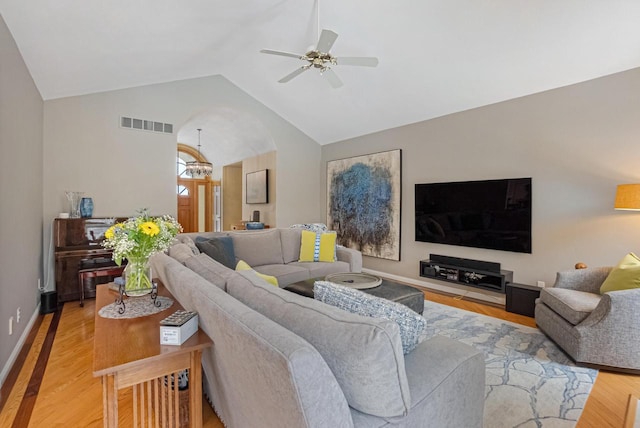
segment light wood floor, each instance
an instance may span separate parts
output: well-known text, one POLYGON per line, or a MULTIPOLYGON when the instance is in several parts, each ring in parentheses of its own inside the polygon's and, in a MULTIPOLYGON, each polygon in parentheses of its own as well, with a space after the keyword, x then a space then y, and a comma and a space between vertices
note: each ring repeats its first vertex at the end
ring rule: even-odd
MULTIPOLYGON (((65 304, 47 365, 37 395, 33 391, 33 385, 28 389, 29 383, 54 314, 44 315, 30 350, 17 377, 15 384, 8 395, 0 400, 5 403, 0 412, 0 427, 102 427, 102 391, 100 379, 92 377, 92 353, 95 303, 91 299, 81 309, 75 301, 65 304), (23 399, 35 401, 31 414, 17 414, 23 399)), ((619 374, 601 371, 597 379, 577 428, 622 428, 629 393, 640 395, 640 376, 619 374)), ((425 291, 425 299, 534 327, 535 323, 532 318, 510 313, 495 307, 425 291)), ((127 394, 121 394, 119 404, 120 408, 119 415, 122 426, 128 426, 131 415, 131 397, 127 394)), ((223 428, 222 424, 204 399, 203 404, 203 426, 209 428, 223 428)))

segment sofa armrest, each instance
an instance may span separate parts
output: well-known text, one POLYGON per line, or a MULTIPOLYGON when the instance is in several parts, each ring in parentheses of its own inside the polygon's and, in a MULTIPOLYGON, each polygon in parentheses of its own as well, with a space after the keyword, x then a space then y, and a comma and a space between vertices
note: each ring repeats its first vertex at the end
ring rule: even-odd
POLYGON ((429 426, 440 427, 482 427, 486 384, 485 373, 486 367, 484 353, 473 347, 443 336, 435 336, 424 341, 405 357, 405 367, 412 400, 412 407, 409 413, 412 421, 416 421, 416 426, 420 426, 425 420, 429 419, 429 426))
POLYGON ((350 272, 354 272, 359 273, 362 271, 362 255, 360 251, 341 246, 336 246, 336 256, 338 261, 343 261, 349 263, 350 268, 350 272))
POLYGON ((638 369, 638 355, 640 355, 640 331, 638 327, 640 323, 640 289, 630 289, 626 290, 614 291, 603 294, 600 302, 588 317, 581 323, 577 325, 576 329, 580 335, 580 346, 589 352, 589 361, 599 364, 638 369), (615 364, 610 363, 615 360, 615 364))
MULTIPOLYGON (((619 338, 622 331, 626 331, 637 330, 638 325, 640 325, 640 288, 608 292, 603 294, 599 303, 589 316, 578 326, 581 328, 611 328, 609 333, 619 338)), ((638 332, 638 343, 640 346, 640 332, 638 332)))
POLYGON ((599 268, 580 269, 569 271, 557 272, 556 281, 553 287, 569 289, 599 294, 600 287, 609 274, 612 269, 611 267, 597 267, 599 268))

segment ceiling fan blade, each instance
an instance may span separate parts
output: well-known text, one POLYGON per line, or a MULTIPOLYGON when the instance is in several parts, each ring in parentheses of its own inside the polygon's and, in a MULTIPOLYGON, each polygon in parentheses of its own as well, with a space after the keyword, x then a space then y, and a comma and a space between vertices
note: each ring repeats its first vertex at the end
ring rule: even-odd
POLYGON ((338 34, 330 30, 323 29, 320 36, 316 49, 318 51, 324 53, 328 53, 336 40, 338 36, 338 34))
POLYGON ((329 68, 327 68, 320 74, 324 75, 329 83, 334 89, 343 86, 343 82, 341 80, 333 70, 329 68))
POLYGON ((279 51, 268 49, 263 49, 259 51, 262 53, 276 55, 290 57, 301 59, 302 55, 287 52, 279 51))
POLYGON ((340 57, 336 59, 338 65, 364 66, 371 67, 376 67, 378 64, 378 59, 375 57, 340 57))
POLYGON ((310 66, 304 66, 297 69, 291 73, 278 80, 279 83, 285 83, 291 80, 300 74, 310 68, 308 67, 310 66))

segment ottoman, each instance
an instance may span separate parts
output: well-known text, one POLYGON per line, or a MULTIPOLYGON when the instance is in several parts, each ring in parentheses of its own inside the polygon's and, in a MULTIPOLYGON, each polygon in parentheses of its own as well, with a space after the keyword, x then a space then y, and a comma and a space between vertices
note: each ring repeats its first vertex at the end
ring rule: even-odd
MULTIPOLYGON (((377 287, 359 290, 371 295, 399 303, 403 304, 421 315, 424 309, 424 294, 420 290, 410 286, 383 279, 381 284, 377 287)), ((313 289, 315 281, 324 280, 324 277, 309 279, 290 284, 284 287, 284 289, 306 297, 314 298, 313 289)))

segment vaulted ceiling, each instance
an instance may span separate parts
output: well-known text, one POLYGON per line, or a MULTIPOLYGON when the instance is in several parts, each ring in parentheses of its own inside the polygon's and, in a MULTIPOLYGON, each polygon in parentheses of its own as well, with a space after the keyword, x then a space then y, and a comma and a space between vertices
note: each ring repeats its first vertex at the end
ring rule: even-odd
POLYGON ((640 1, 602 0, 321 0, 318 17, 315 0, 152 0, 73 1, 69 0, 0 0, 0 10, 44 99, 50 99, 210 75, 221 74, 321 144, 325 144, 555 88, 634 68, 640 66, 640 1), (377 56, 380 64, 375 68, 340 65, 333 68, 345 85, 334 90, 316 70, 309 70, 284 85, 276 81, 304 64, 299 59, 258 53, 262 47, 304 54, 317 40, 319 27, 331 29, 340 35, 330 51, 337 56, 377 56))

